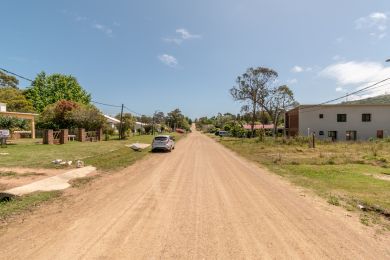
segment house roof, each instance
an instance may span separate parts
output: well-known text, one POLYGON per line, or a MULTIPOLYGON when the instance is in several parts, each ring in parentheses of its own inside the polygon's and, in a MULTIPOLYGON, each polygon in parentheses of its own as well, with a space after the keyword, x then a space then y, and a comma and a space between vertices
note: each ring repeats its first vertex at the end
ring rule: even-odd
POLYGON ((299 108, 316 107, 356 107, 373 106, 386 106, 390 107, 390 103, 388 104, 345 104, 342 103, 338 104, 308 104, 300 105, 297 107, 295 108, 299 108))
MULTIPOLYGON (((253 126, 255 127, 254 128, 255 130, 260 129, 272 129, 274 128, 274 124, 267 124, 263 125, 261 124, 257 124, 253 126)), ((251 125, 247 124, 242 126, 244 127, 243 128, 247 130, 250 130, 251 129, 251 125)))
POLYGON ((103 116, 107 119, 109 119, 107 120, 113 123, 120 123, 120 120, 117 119, 113 117, 106 115, 103 116))
POLYGON ((286 112, 295 111, 293 110, 309 109, 311 108, 317 110, 322 108, 341 107, 389 107, 390 109, 390 104, 346 104, 340 103, 338 104, 308 104, 300 105, 291 109, 288 111, 286 112))

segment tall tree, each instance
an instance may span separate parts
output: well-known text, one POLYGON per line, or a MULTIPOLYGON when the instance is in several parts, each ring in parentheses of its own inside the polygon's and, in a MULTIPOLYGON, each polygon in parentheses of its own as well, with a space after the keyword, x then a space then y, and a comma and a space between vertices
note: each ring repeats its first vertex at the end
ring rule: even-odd
POLYGON ((34 108, 29 100, 27 100, 22 91, 16 88, 10 87, 3 87, 5 88, 0 88, 0 102, 2 103, 6 103, 7 105, 7 110, 13 112, 34 112, 34 108))
POLYGON ((18 79, 15 77, 7 74, 0 70, 0 86, 2 87, 6 87, 17 88, 17 87, 19 83, 18 79))
POLYGON ((254 127, 256 120, 256 113, 258 108, 262 109, 264 107, 264 103, 269 93, 271 85, 278 76, 277 72, 271 69, 263 67, 258 67, 256 68, 250 68, 243 74, 237 77, 236 86, 235 86, 229 90, 234 100, 239 102, 244 103, 243 111, 251 113, 251 135, 254 136, 254 127))
POLYGON ((183 124, 184 116, 179 108, 176 109, 172 111, 167 114, 167 122, 170 127, 174 129, 177 128, 183 127, 183 124))
POLYGON ((154 122, 158 124, 164 124, 165 122, 165 116, 164 112, 158 111, 159 112, 155 112, 153 116, 154 118, 154 122))
POLYGON ((283 85, 275 88, 271 91, 269 96, 266 99, 263 106, 266 111, 270 116, 274 124, 273 135, 275 136, 277 131, 277 127, 280 120, 280 116, 285 113, 287 109, 291 107, 296 103, 294 99, 294 95, 291 89, 287 85, 283 85))
MULTIPOLYGON (((129 113, 123 113, 122 118, 122 136, 124 137, 129 136, 130 133, 135 127, 136 118, 131 114, 129 113)), ((120 114, 117 114, 115 117, 120 120, 121 116, 120 114)))
POLYGON ((36 111, 42 112, 46 106, 54 103, 60 100, 66 100, 73 101, 84 104, 89 104, 91 100, 91 95, 89 94, 81 87, 76 78, 70 75, 54 74, 47 76, 44 72, 40 72, 32 83, 31 87, 26 90, 25 93, 26 98, 31 101, 36 111))

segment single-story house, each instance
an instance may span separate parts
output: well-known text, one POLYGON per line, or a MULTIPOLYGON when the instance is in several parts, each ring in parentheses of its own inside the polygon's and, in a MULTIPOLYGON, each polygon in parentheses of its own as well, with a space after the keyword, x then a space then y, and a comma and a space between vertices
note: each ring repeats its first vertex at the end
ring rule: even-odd
POLYGON ((325 105, 301 105, 285 113, 285 124, 287 136, 306 136, 314 134, 318 139, 345 140, 367 140, 370 138, 382 138, 390 135, 390 104, 329 104, 325 105))
POLYGON ((136 132, 140 129, 142 129, 149 124, 146 123, 138 122, 139 121, 135 122, 134 128, 134 132, 136 132))
POLYGON ((111 128, 115 129, 117 125, 121 124, 120 123, 120 120, 117 119, 113 117, 106 115, 102 115, 106 118, 106 122, 110 125, 111 128))
MULTIPOLYGON (((274 124, 255 124, 254 126, 254 130, 264 129, 269 130, 273 130, 274 128, 274 124)), ((243 128, 246 130, 251 130, 251 125, 249 124, 245 124, 247 125, 243 125, 243 128)))

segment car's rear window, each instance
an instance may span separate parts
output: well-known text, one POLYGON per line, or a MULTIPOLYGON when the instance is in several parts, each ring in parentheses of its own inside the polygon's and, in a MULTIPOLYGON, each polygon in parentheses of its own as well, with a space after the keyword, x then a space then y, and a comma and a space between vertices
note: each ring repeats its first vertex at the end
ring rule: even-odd
POLYGON ((169 138, 165 137, 155 137, 155 140, 160 141, 165 141, 169 138))

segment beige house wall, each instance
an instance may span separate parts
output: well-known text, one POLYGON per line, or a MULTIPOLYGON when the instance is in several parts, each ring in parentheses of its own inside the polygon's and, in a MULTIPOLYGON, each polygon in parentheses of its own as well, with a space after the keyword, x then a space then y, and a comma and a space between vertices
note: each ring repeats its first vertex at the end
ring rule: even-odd
POLYGON ((322 139, 328 139, 328 131, 337 131, 337 140, 346 140, 346 131, 357 131, 357 140, 365 140, 377 136, 377 131, 382 129, 384 137, 390 136, 390 105, 326 105, 324 106, 301 106, 299 109, 299 135, 306 136, 315 132, 317 138, 322 139), (337 114, 347 114, 347 122, 337 122, 337 114), (362 122, 362 114, 371 114, 371 122, 362 122), (324 131, 324 135, 319 135, 320 131, 324 131), (323 113, 323 118, 318 117, 323 113))

